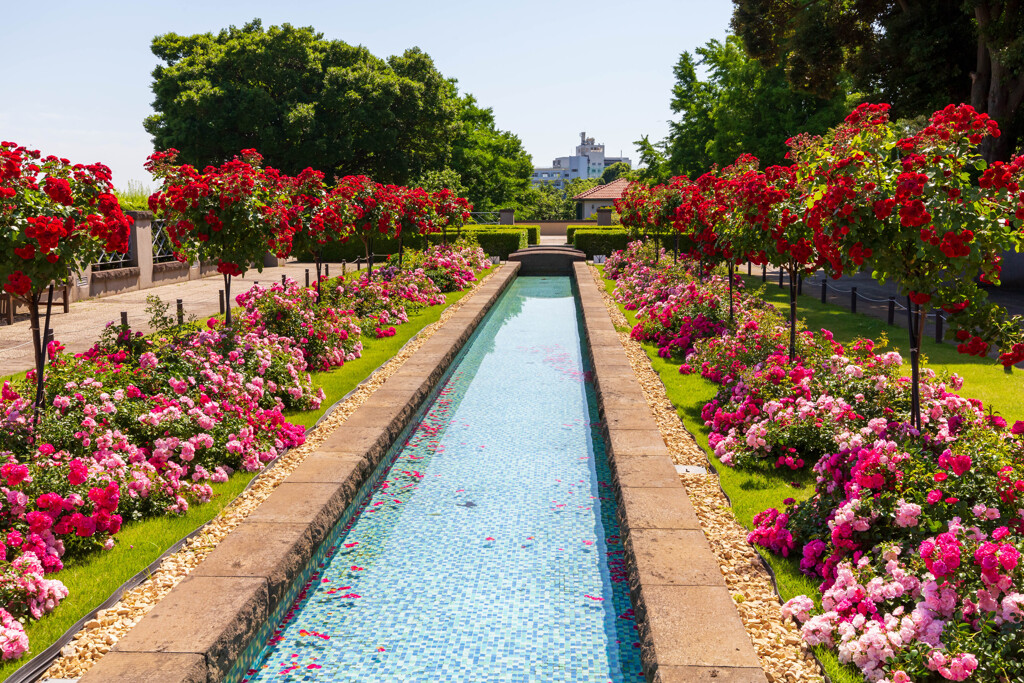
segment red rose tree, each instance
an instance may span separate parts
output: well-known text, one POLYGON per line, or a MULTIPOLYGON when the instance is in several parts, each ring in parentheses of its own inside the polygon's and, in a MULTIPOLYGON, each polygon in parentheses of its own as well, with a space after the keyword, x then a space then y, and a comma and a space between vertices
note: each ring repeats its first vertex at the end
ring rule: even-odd
POLYGON ((162 185, 149 199, 150 209, 167 220, 167 232, 175 248, 176 257, 183 262, 202 259, 217 259, 217 271, 223 274, 227 301, 226 322, 231 325, 230 285, 232 276, 243 275, 253 263, 258 271, 262 271, 264 254, 270 251, 282 257, 290 253, 291 237, 289 224, 267 219, 268 210, 278 199, 274 194, 279 188, 279 174, 261 169, 262 156, 253 149, 242 150, 241 155, 217 167, 209 166, 201 172, 187 164, 175 165, 177 150, 172 149, 150 155, 145 166, 162 185))
POLYGON ((365 175, 342 177, 335 190, 340 199, 348 203, 351 213, 351 221, 345 225, 350 235, 357 237, 364 245, 369 271, 372 275, 374 241, 378 235, 384 238, 395 237, 398 229, 401 204, 397 187, 380 185, 365 175))
POLYGON ((432 195, 437 223, 441 230, 443 243, 447 243, 447 229, 454 227, 457 233, 469 219, 473 208, 467 199, 459 197, 447 188, 443 188, 432 195))
POLYGON ((80 165, 53 156, 41 157, 41 153, 6 141, 0 143, 0 240, 6 247, 0 254, 0 280, 5 291, 28 305, 35 353, 37 386, 36 407, 41 401, 53 282, 61 283, 73 272, 83 270, 103 253, 128 251, 132 219, 124 214, 113 192, 110 169, 102 164, 80 165), (40 307, 43 292, 49 287, 44 326, 40 330, 40 307))

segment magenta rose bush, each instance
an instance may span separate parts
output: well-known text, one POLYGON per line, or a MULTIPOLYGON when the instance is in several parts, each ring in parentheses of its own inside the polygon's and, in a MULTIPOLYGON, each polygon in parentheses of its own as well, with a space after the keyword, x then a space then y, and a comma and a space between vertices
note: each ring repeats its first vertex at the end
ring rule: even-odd
POLYGON ((921 429, 910 427, 911 392, 908 379, 899 374, 903 360, 897 352, 879 352, 868 339, 841 346, 827 330, 797 334, 795 357, 790 361, 788 322, 765 302, 740 289, 733 324, 728 325, 726 291, 721 278, 680 261, 679 265, 637 242, 610 258, 605 273, 616 280, 615 298, 638 315, 633 337, 657 345, 662 356, 678 359, 682 373, 698 372, 721 388, 701 412, 716 456, 726 465, 759 470, 812 468, 816 493, 803 503, 788 499, 783 509, 768 509, 756 516, 749 541, 798 562, 801 571, 822 581, 820 602, 802 595, 785 604, 784 613, 800 621, 805 641, 834 649, 840 661, 857 667, 869 681, 1017 680, 1024 675, 1022 621, 1024 574, 1020 554, 1024 547, 1024 422, 1009 428, 1003 419, 988 413, 980 401, 959 395, 962 379, 921 370, 921 429))

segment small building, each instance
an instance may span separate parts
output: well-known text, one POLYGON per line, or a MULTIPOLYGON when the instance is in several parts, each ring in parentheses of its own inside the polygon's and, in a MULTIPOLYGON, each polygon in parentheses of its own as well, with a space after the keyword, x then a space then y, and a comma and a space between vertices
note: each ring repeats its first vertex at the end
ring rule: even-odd
POLYGON ((624 178, 619 178, 609 183, 596 186, 573 197, 577 204, 577 217, 581 220, 587 220, 593 217, 599 208, 611 208, 616 200, 620 199, 625 192, 630 182, 624 178))

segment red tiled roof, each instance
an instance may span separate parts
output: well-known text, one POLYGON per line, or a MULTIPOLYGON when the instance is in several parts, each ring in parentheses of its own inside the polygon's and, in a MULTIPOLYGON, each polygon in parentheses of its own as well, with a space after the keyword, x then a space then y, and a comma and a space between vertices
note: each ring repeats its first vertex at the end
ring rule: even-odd
POLYGON ((623 178, 619 178, 607 184, 596 186, 580 194, 573 197, 574 200, 606 200, 613 201, 621 198, 630 182, 629 180, 623 178))

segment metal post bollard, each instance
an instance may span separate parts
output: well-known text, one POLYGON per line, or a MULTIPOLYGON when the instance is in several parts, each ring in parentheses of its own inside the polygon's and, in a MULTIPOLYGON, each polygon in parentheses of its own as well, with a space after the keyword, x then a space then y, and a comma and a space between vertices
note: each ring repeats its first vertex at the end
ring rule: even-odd
POLYGON ((225 303, 225 293, 222 288, 219 292, 219 306, 220 314, 225 314, 226 310, 225 303))
POLYGON ((783 271, 783 270, 780 266, 779 271, 779 287, 782 288, 783 286, 783 276, 784 278, 783 271))
POLYGON ((827 303, 827 279, 824 275, 821 284, 821 292, 820 299, 822 304, 827 303))
POLYGON ((765 264, 763 265, 762 266, 762 281, 766 283, 767 277, 767 265, 765 264))
POLYGON ((748 276, 752 275, 752 263, 748 261, 748 276))
POLYGON ((936 318, 935 329, 935 338, 936 342, 940 344, 943 343, 944 332, 943 327, 943 318, 940 312, 937 309, 935 313, 936 318))
POLYGON ((857 288, 852 286, 851 291, 851 313, 857 313, 857 288))
MULTIPOLYGON (((329 271, 329 264, 324 264, 324 274, 325 278, 330 276, 329 271)), ((342 261, 342 272, 344 276, 344 261, 342 261)))
POLYGON ((183 299, 176 299, 177 317, 177 321, 178 325, 182 325, 184 321, 184 314, 183 299))
POLYGON ((128 327, 128 313, 123 310, 120 314, 121 321, 121 325, 124 329, 128 327))
POLYGON ((798 275, 797 284, 797 293, 802 296, 802 288, 803 280, 802 275, 798 275))
POLYGON ((888 303, 888 318, 887 322, 890 326, 894 325, 895 315, 895 303, 896 305, 895 297, 890 296, 888 303))
POLYGON ((281 284, 283 288, 286 284, 286 277, 283 273, 281 276, 281 284))
POLYGON ((305 286, 308 288, 310 285, 310 274, 309 268, 305 269, 305 286))

